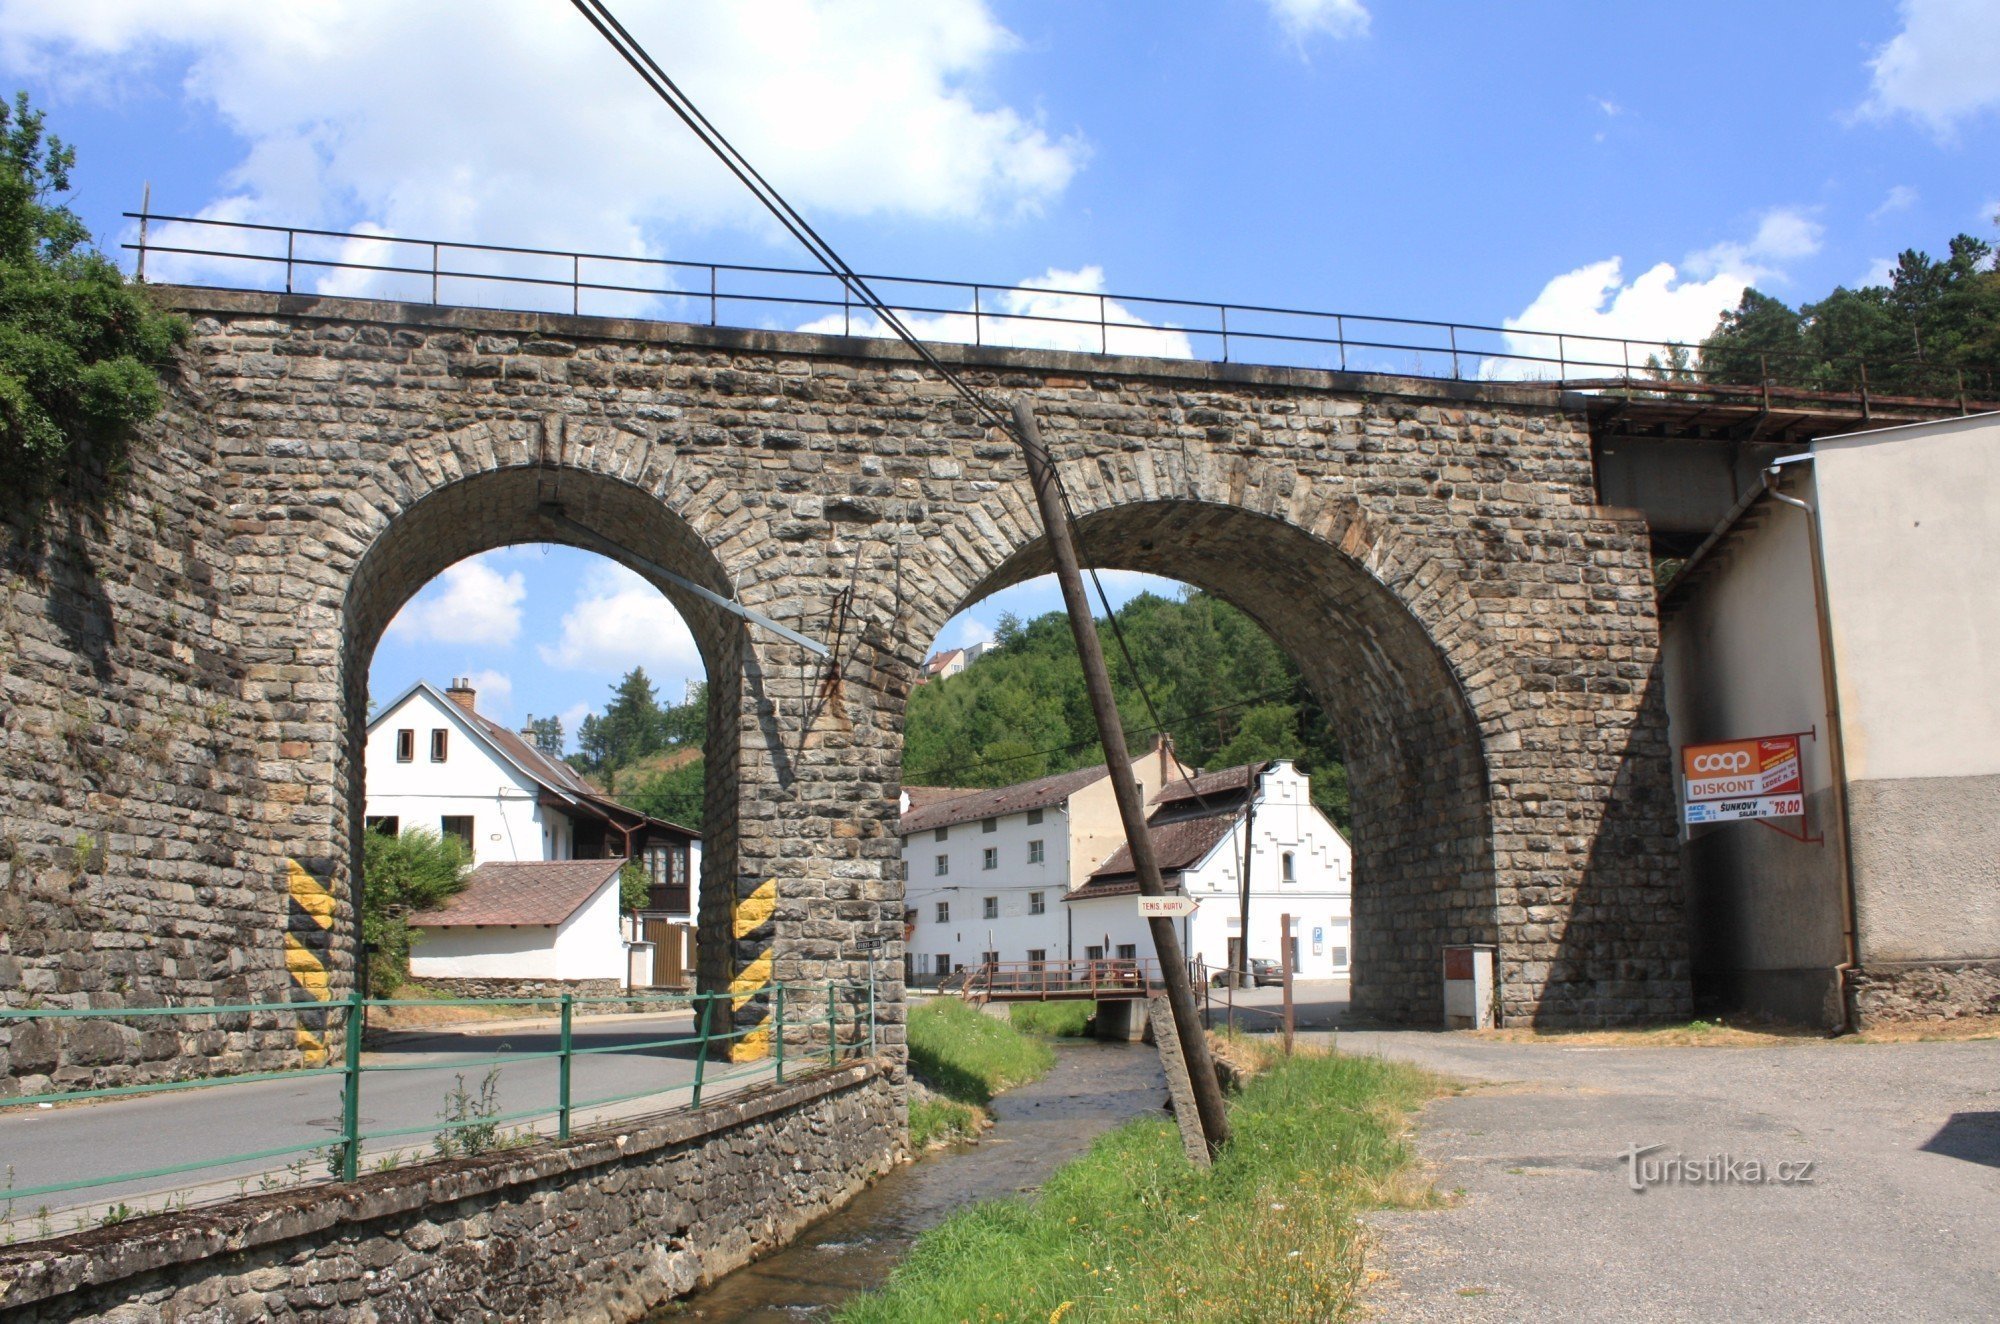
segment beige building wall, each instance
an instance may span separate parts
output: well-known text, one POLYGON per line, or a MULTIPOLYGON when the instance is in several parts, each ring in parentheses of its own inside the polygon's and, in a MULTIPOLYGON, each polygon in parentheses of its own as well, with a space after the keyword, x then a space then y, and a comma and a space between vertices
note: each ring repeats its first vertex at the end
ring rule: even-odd
MULTIPOLYGON (((1069 828, 1069 890, 1077 889, 1126 840, 1110 777, 1104 777, 1072 795, 1068 802, 1069 828)), ((1188 774, 1165 741, 1158 741, 1153 749, 1135 759, 1132 765, 1142 800, 1150 813, 1150 800, 1169 781, 1188 774)))
POLYGON ((1859 434, 1820 442, 1812 462, 1819 496, 1829 607, 1845 738, 1858 923, 1863 964, 2000 958, 2000 416, 1992 414, 1859 434))
MULTIPOLYGON (((1690 951, 1698 1001, 1813 1024, 1836 1025, 1842 1018, 1838 967, 1843 958, 1841 857, 1828 735, 1830 729, 1819 651, 1809 529, 1804 513, 1767 499, 1753 510, 1671 596, 1662 620, 1662 656, 1672 744, 1677 754, 1687 744, 1816 730, 1819 738, 1800 741, 1808 833, 1822 842, 1797 842, 1758 822, 1736 822, 1681 829, 1689 890, 1690 951)), ((1786 476, 1790 493, 1813 499, 1809 466, 1798 465, 1786 476)), ((1796 821, 1778 825, 1797 832, 1796 821)))

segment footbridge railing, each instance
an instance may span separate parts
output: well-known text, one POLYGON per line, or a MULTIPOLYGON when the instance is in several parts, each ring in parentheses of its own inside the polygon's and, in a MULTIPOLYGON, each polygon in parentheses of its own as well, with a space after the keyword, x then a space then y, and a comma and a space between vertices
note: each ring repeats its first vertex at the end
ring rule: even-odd
MULTIPOLYGON (((2000 379, 1919 358, 1826 357, 1791 351, 1729 349, 1704 356, 1701 345, 1678 341, 1109 292, 1056 281, 1014 285, 888 275, 862 277, 916 333, 933 342, 1177 358, 1457 380, 1538 382, 1602 394, 1760 405, 1913 405, 1964 412, 2000 398, 2000 379)), ((536 248, 274 225, 143 212, 126 213, 138 233, 121 247, 134 253, 140 278, 198 285, 632 318, 745 328, 878 337, 890 334, 841 280, 822 270, 536 248)))
MULTIPOLYGON (((768 1025, 736 1027, 731 994, 648 994, 552 998, 348 999, 311 1008, 329 1010, 343 1050, 339 1064, 182 1078, 110 1087, 53 1089, 0 1098, 0 1236, 12 1240, 68 1228, 93 1201, 66 1198, 93 1191, 102 1196, 87 1221, 112 1223, 162 1199, 167 1206, 317 1180, 353 1181, 366 1165, 377 1172, 423 1157, 465 1156, 570 1135, 573 1127, 702 1105, 742 1085, 787 1078, 875 1054, 874 989, 864 982, 770 985, 768 1025), (510 1012, 535 1019, 492 1029, 473 1019, 383 1034, 365 1027, 370 1012, 444 1008, 479 1016, 510 1012), (163 1107, 165 1098, 199 1093, 199 1109, 163 1107), (487 1034, 501 1040, 492 1051, 464 1051, 467 1041, 487 1034), (161 1160, 120 1166, 120 1154, 161 1160)), ((172 1007, 0 1009, 0 1030, 15 1033, 36 1022, 146 1024, 165 1017, 199 1022, 197 1030, 240 1033, 298 1016, 306 1004, 287 1002, 172 1007)))

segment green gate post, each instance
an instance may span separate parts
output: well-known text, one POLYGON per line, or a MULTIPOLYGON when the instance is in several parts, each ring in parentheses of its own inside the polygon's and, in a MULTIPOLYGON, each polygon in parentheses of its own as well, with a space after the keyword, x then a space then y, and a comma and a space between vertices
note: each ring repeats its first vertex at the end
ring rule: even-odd
POLYGON ((785 988, 783 984, 776 984, 774 988, 774 1040, 773 1049, 775 1064, 776 1082, 782 1085, 784 1073, 784 998, 785 988))
POLYGON ((835 984, 830 980, 827 987, 827 1027, 829 1038, 829 1064, 833 1065, 838 1063, 838 1045, 835 1000, 835 984))
POLYGON ((359 1101, 362 1037, 365 1024, 365 1003, 362 990, 358 983, 350 991, 345 1022, 346 1040, 344 1047, 342 1106, 342 1138, 341 1181, 350 1182, 357 1180, 359 1163, 359 1101))
POLYGON ((560 1025, 559 1092, 558 1110, 559 1122, 558 1139, 568 1141, 571 1133, 573 995, 566 992, 561 996, 560 1025))
POLYGON ((693 1085, 692 1106, 700 1106, 708 1050, 711 1013, 715 994, 706 995, 699 1018, 698 1041, 698 1053, 693 1085))

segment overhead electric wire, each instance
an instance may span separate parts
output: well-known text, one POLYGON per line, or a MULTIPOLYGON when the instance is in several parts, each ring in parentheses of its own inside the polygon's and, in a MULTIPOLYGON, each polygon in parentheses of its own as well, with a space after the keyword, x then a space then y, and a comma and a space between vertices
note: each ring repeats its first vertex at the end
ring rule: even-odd
MULTIPOLYGON (((696 136, 811 254, 927 365, 994 425, 1011 434, 1025 449, 1038 450, 1047 465, 1066 517, 1074 528, 1076 513, 1053 455, 1024 437, 1008 415, 940 359, 874 291, 707 118, 601 0, 572 0, 572 4, 696 136)), ((1106 615, 1112 619, 1113 635, 1156 730, 1163 730, 1156 707, 1133 658, 1095 568, 1090 568, 1090 578, 1106 615)), ((1183 781, 1193 790, 1192 780, 1183 773, 1183 781)))

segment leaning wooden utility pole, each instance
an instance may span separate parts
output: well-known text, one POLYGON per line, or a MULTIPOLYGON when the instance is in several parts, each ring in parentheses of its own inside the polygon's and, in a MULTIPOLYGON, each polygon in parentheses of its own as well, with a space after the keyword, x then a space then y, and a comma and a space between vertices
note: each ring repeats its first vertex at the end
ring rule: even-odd
MULTIPOLYGON (((1106 757, 1107 767, 1143 897, 1163 897, 1165 891, 1147 826, 1145 809, 1126 749, 1123 728, 1083 583, 1069 522, 1060 499, 1056 478, 1028 402, 1018 398, 1013 405, 1013 415, 1050 547, 1106 757)), ((1148 920, 1181 1052, 1189 1075, 1201 1131, 1211 1157, 1227 1142, 1228 1128, 1222 1093, 1189 983, 1183 951, 1171 918, 1155 916, 1148 920)))

